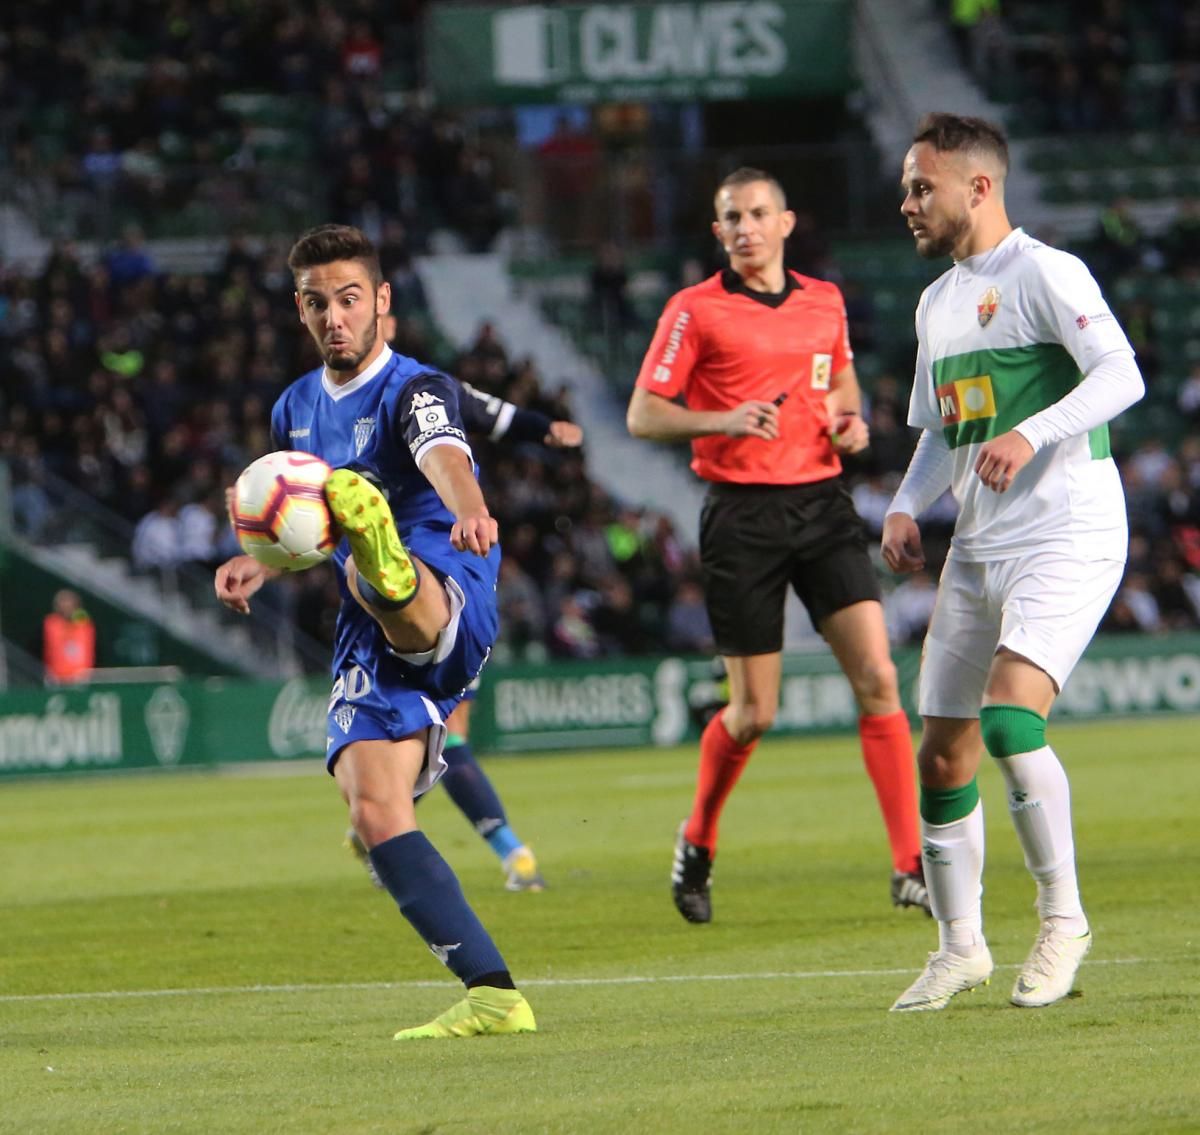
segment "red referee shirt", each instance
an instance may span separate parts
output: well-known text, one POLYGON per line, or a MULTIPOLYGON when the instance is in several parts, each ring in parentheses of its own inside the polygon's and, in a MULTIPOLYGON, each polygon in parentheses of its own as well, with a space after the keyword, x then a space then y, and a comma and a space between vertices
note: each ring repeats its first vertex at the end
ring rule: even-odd
POLYGON ((728 268, 697 285, 680 291, 667 303, 639 373, 637 386, 671 400, 681 395, 689 409, 704 411, 728 410, 749 399, 772 401, 784 392, 788 396, 780 410, 780 437, 773 441, 715 435, 693 439, 692 469, 705 480, 760 484, 801 484, 832 478, 842 469, 828 437, 829 419, 825 404, 831 378, 852 360, 843 295, 836 285, 788 271, 784 292, 773 295, 751 292, 728 268))

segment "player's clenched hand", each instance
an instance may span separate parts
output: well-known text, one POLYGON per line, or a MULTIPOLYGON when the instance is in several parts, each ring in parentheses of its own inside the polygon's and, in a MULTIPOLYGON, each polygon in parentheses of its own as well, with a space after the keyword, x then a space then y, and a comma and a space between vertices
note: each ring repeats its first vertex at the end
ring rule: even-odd
POLYGON ((926 565, 919 528, 913 517, 903 513, 893 513, 885 518, 882 535, 882 555, 888 566, 896 573, 903 574, 918 571, 926 565))
POLYGON ((250 614, 249 600, 272 575, 268 568, 248 555, 237 555, 218 567, 215 574, 215 589, 217 598, 226 606, 241 614, 250 614))
POLYGON ((469 551, 482 557, 488 554, 492 546, 498 543, 498 523, 485 511, 459 518, 452 527, 450 539, 453 546, 460 551, 469 551))
POLYGON ((856 454, 867 448, 869 441, 869 427, 859 414, 847 412, 837 415, 830 428, 830 439, 834 449, 841 454, 856 454))
POLYGON ((544 444, 549 447, 560 448, 573 448, 578 447, 582 444, 583 432, 580 426, 572 422, 562 420, 552 422, 544 439, 544 444))
POLYGON ((981 445, 974 471, 987 487, 999 493, 1006 492, 1017 474, 1034 456, 1034 449, 1018 431, 1011 430, 981 445))
POLYGON ((755 437, 767 440, 773 440, 779 438, 779 408, 772 402, 753 400, 742 403, 726 413, 724 425, 721 432, 730 437, 755 437))

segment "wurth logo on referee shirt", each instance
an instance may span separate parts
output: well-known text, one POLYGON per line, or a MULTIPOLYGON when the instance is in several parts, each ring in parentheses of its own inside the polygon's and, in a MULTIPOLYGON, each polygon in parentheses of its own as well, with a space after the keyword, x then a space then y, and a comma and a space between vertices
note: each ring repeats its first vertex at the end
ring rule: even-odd
POLYGON ((671 375, 670 369, 678 354, 684 332, 691 318, 689 313, 685 311, 680 313, 673 326, 661 358, 653 374, 653 381, 664 383, 670 381, 671 375))

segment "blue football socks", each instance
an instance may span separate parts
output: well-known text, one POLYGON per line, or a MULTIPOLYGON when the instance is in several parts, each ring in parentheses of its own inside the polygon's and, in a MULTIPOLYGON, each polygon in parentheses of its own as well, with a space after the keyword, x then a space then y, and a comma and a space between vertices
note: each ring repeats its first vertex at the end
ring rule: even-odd
POLYGON ((509 825, 503 806, 494 787, 472 753, 469 743, 458 735, 451 734, 443 754, 447 767, 441 781, 453 801, 502 861, 514 850, 523 844, 509 825))
POLYGON ((385 887, 396 902, 401 912, 438 958, 465 984, 471 984, 484 975, 507 974, 507 966, 491 938, 467 902, 457 879, 450 867, 422 831, 412 831, 387 840, 370 850, 370 859, 385 887))

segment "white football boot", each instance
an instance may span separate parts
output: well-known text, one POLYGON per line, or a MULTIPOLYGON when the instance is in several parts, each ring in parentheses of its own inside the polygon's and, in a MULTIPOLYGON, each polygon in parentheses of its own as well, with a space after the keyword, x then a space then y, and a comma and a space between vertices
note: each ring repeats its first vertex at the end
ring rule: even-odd
POLYGON ((969 957, 940 950, 929 954, 927 964, 919 977, 891 1006, 891 1012, 928 1011, 944 1009, 955 995, 988 984, 994 967, 988 947, 984 946, 969 957))
POLYGON ((1054 919, 1047 919, 1043 923, 1030 954, 1022 966, 1013 988, 1010 1002, 1021 1007, 1044 1007, 1062 999, 1070 994, 1079 966, 1093 943, 1090 929, 1081 935, 1069 934, 1060 929, 1054 919))

